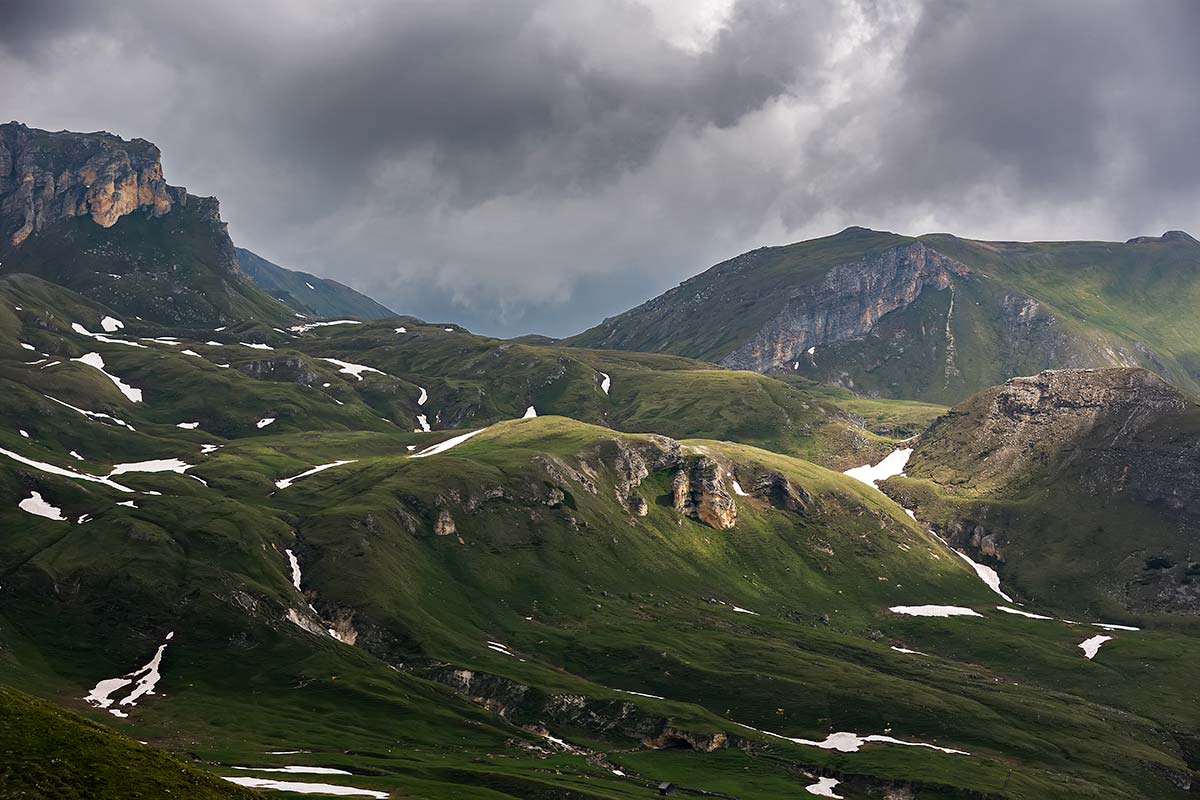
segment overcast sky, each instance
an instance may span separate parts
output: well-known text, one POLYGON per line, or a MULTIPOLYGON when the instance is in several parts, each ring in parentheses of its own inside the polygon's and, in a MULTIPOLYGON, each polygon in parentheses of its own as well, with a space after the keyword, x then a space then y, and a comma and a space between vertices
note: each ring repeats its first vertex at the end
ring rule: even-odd
POLYGON ((219 0, 186 3, 149 0, 0 0, 0 117, 50 129, 105 130, 158 143, 169 182, 219 197, 234 241, 277 263, 345 281, 398 311, 498 335, 575 333, 741 251, 828 234, 852 224, 909 233, 944 231, 991 239, 1126 238, 1173 228, 1200 229, 1200 101, 1200 3, 1183 0, 979 0, 796 0, 478 0, 219 0))

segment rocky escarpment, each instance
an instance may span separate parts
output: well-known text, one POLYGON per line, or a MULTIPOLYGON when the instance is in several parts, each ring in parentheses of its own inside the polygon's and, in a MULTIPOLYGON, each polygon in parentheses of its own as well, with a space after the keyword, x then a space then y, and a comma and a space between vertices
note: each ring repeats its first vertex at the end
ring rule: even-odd
POLYGON ((1016 378, 973 397, 935 421, 919 443, 907 467, 907 474, 978 491, 994 491, 1028 480, 1037 472, 1067 468, 1085 458, 1090 469, 1098 458, 1106 460, 1128 447, 1139 433, 1169 413, 1182 411, 1192 405, 1185 396, 1149 371, 1133 368, 1050 370, 1031 377, 1016 378))
POLYGON ((723 366, 765 372, 785 367, 801 358, 811 348, 860 337, 870 332, 882 317, 914 302, 926 288, 943 289, 950 287, 953 276, 969 274, 967 267, 934 251, 919 241, 913 241, 832 268, 818 284, 794 289, 785 306, 762 326, 758 333, 719 361, 723 366))
POLYGON ((42 131, 14 122, 0 126, 0 242, 17 247, 30 236, 66 218, 89 217, 101 227, 111 227, 122 216, 140 211, 155 217, 169 213, 173 205, 185 202, 186 190, 166 185, 163 175, 158 147, 142 139, 126 141, 107 133, 82 134, 42 131))
POLYGON ((676 511, 699 520, 718 530, 730 530, 736 525, 737 508, 726 488, 724 470, 716 461, 705 455, 689 456, 677 467, 672 483, 673 504, 676 511))

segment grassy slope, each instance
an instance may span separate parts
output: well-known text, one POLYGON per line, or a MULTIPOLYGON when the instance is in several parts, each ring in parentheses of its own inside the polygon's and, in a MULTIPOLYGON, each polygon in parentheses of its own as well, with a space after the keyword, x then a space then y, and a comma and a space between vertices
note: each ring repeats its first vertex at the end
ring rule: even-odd
POLYGON ((240 268, 257 286, 299 312, 318 317, 348 317, 364 319, 386 319, 401 316, 366 296, 336 281, 317 277, 308 273, 281 267, 244 248, 237 248, 240 268))
MULTIPOLYGON (((476 424, 535 403, 542 412, 573 406, 599 420, 647 415, 645 424, 728 432, 775 391, 794 392, 818 419, 817 397, 761 376, 696 369, 694 362, 663 357, 514 346, 429 327, 401 336, 381 325, 322 329, 298 340, 258 326, 199 336, 263 337, 276 351, 196 346, 199 360, 163 344, 131 349, 54 332, 96 308, 36 282, 16 282, 0 311, 8 394, 0 446, 54 463, 97 472, 114 461, 184 456, 209 486, 175 474, 122 476, 135 489, 138 510, 114 506, 125 495, 0 461, 0 525, 18 532, 0 547, 0 672, 12 683, 74 705, 95 681, 141 665, 168 629, 177 632, 164 661, 164 683, 128 720, 108 720, 146 739, 226 765, 280 763, 268 749, 312 749, 305 762, 351 769, 350 783, 425 797, 531 797, 571 790, 579 797, 641 797, 649 783, 665 777, 742 797, 794 797, 803 785, 798 769, 835 771, 851 798, 887 783, 916 783, 924 797, 953 796, 965 788, 1031 798, 1174 796, 1165 777, 1142 762, 1186 770, 1175 735, 1197 730, 1198 713, 1186 686, 1192 639, 1163 630, 1119 635, 1094 663, 1078 656, 1079 629, 998 615, 986 588, 883 496, 810 463, 741 445, 691 440, 731 467, 746 487, 764 470, 779 472, 817 498, 817 511, 800 515, 741 497, 733 532, 716 532, 657 502, 669 490, 670 474, 651 474, 642 488, 651 512, 632 521, 613 499, 610 472, 598 469, 595 494, 571 485, 558 509, 537 500, 547 488, 544 457, 570 464, 613 431, 555 417, 504 423, 439 457, 408 460, 405 449, 447 437, 377 420, 389 402, 413 414, 417 385, 430 389, 429 410, 458 408, 454 392, 477 403, 476 424), (441 661, 533 686, 533 697, 576 695, 699 735, 720 730, 754 744, 749 752, 640 751, 631 732, 556 722, 553 729, 596 755, 538 753, 538 740, 418 677, 441 661), (797 736, 847 729, 935 742, 972 751, 970 758, 891 745, 840 755, 756 735, 738 723, 797 736), (31 339, 41 353, 102 351, 115 373, 146 389, 146 403, 130 405, 104 379, 81 366, 40 370, 14 342, 31 339), (282 615, 311 601, 326 618, 347 614, 363 640, 354 648, 302 632, 282 615), (322 378, 310 388, 211 366, 217 360, 299 359, 322 378), (887 605, 953 601, 978 608, 986 619, 907 619, 886 613, 887 605), (13 506, 35 488, 70 517, 94 515, 84 526, 33 518, 13 506), (95 422, 38 398, 50 388, 72 402, 129 419, 137 433, 95 422), (397 377, 339 375, 319 354, 373 365, 397 377), (359 459, 277 491, 271 481, 344 457, 359 459), (432 536, 432 508, 450 508, 463 538, 432 536), (274 396, 294 410, 264 430, 252 425, 274 396), (292 588, 282 548, 293 547, 304 567, 303 598, 292 588), (489 638, 505 642, 524 662, 486 648, 489 638), (198 432, 173 427, 193 413, 204 422, 198 432), (607 398, 596 384, 601 368, 614 378, 607 398), (747 404, 747 386, 779 387, 747 404), (664 695, 664 701, 619 694, 617 688, 664 695), (892 644, 932 654, 922 658, 894 652, 892 644), (214 454, 197 453, 204 442, 224 442, 214 454), (711 597, 758 612, 739 615, 711 597), (395 672, 372 653, 414 672, 395 672)), ((873 404, 882 421, 919 419, 928 409, 873 404)), ((517 709, 512 721, 531 725, 540 717, 517 709)))
POLYGON ((0 685, 0 756, 0 797, 58 800, 123 800, 135 798, 184 797, 200 800, 249 800, 261 795, 217 779, 175 757, 16 690, 0 685))

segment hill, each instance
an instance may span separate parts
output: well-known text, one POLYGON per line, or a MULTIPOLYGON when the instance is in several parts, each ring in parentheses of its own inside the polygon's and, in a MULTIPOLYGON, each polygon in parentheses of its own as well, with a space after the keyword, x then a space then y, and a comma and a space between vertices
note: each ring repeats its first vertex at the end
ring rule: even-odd
POLYGON ((368 297, 336 281, 281 267, 244 248, 236 248, 240 270, 260 288, 303 315, 324 318, 349 317, 360 319, 387 319, 401 316, 368 297))
POLYGON ((951 403, 1014 376, 1067 367, 1142 366, 1191 391, 1200 390, 1200 376, 1194 343, 1200 333, 1185 310, 1200 298, 1200 243, 1180 232, 1119 242, 1004 243, 971 241, 944 234, 911 237, 852 227, 836 235, 782 247, 760 248, 718 265, 654 299, 568 340, 580 346, 672 353, 766 373, 789 373, 843 386, 868 395, 951 403))
POLYGON ((0 274, 30 273, 72 289, 126 315, 167 324, 212 325, 252 319, 278 326, 294 316, 287 307, 254 286, 241 272, 216 199, 196 197, 164 182, 158 148, 143 140, 126 141, 107 133, 47 132, 11 122, 0 127, 0 274))
POLYGON ((884 488, 955 545, 998 570, 1009 592, 1035 603, 1093 615, 1174 614, 1189 618, 1200 610, 1194 533, 1200 512, 1200 405, 1146 370, 1113 368, 1098 370, 1063 370, 1015 379, 974 396, 935 421, 919 439, 905 469, 906 477, 889 479, 884 488))

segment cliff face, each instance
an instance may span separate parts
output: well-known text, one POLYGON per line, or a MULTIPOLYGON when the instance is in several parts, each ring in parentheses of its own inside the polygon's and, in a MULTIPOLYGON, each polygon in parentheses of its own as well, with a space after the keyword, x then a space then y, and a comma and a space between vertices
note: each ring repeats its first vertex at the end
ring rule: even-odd
POLYGON ((5 243, 17 247, 33 234, 67 218, 88 216, 101 227, 111 227, 120 217, 140 210, 154 217, 167 214, 175 204, 184 202, 186 192, 181 188, 168 186, 163 177, 158 147, 144 140, 126 141, 106 133, 86 134, 42 132, 14 122, 0 126, 0 235, 5 243))
POLYGON ((926 288, 944 289, 950 287, 952 276, 969 274, 967 267, 930 249, 920 242, 911 242, 832 268, 818 285, 794 290, 786 305, 751 338, 721 360, 722 366, 764 372, 785 367, 804 358, 810 348, 861 337, 872 331, 883 316, 913 303, 926 288))
POLYGON ((1127 452, 1137 435, 1168 414, 1193 407, 1188 398, 1152 373, 1141 369, 1109 369, 1049 370, 1034 376, 1015 378, 996 388, 980 393, 936 421, 916 449, 907 469, 908 474, 983 492, 991 492, 1026 481, 1038 471, 1065 469, 1086 459, 1090 471, 1098 461, 1108 461, 1116 453, 1127 452))

